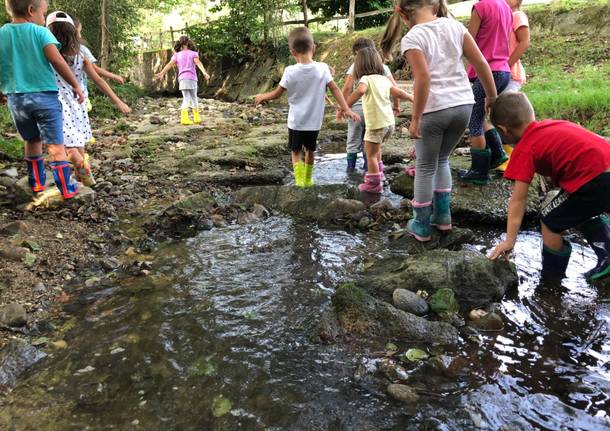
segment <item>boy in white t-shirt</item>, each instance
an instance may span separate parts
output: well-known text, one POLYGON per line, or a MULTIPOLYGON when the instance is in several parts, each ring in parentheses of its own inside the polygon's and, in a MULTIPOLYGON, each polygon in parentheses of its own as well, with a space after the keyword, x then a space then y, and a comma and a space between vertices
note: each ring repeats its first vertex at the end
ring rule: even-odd
POLYGON ((305 27, 299 27, 291 31, 288 38, 289 48, 297 63, 286 68, 279 85, 276 89, 270 92, 256 96, 255 103, 260 104, 266 101, 277 99, 286 91, 288 92, 289 112, 288 117, 289 145, 292 155, 292 162, 294 169, 295 185, 299 187, 313 187, 313 173, 314 155, 317 144, 317 138, 323 122, 325 103, 326 89, 329 88, 345 115, 356 121, 360 121, 360 117, 349 109, 339 88, 333 80, 331 73, 327 64, 313 61, 315 46, 311 32, 305 27))

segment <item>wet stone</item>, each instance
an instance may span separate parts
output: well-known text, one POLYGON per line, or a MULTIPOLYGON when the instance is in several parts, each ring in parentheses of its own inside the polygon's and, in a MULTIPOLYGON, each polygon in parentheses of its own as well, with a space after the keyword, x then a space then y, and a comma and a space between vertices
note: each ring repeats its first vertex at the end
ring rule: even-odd
POLYGON ((26 325, 27 321, 27 314, 25 309, 22 305, 15 303, 11 303, 0 308, 0 325, 7 327, 21 327, 26 325))
POLYGON ((413 314, 419 316, 423 316, 427 314, 429 310, 429 305, 425 300, 415 293, 405 289, 396 289, 393 293, 393 303, 396 308, 413 314))
POLYGON ((475 328, 484 331, 499 331, 504 328, 504 324, 502 318, 496 313, 492 312, 484 315, 470 322, 470 325, 475 328))
POLYGON ((388 394, 393 397, 393 398, 406 404, 415 404, 419 399, 417 392, 412 388, 406 385, 398 384, 389 384, 387 388, 388 394))
POLYGON ((15 385, 19 376, 26 370, 34 364, 44 358, 47 355, 33 346, 21 340, 13 340, 0 350, 0 387, 10 388, 15 385))

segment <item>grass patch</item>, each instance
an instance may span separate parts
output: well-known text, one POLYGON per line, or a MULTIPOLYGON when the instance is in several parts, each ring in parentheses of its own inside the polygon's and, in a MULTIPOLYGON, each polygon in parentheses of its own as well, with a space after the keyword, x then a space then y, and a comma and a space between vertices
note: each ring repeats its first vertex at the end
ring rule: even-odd
POLYGON ((10 115, 10 114, 6 105, 2 105, 0 108, 0 158, 4 159, 15 160, 23 158, 23 149, 24 145, 21 140, 4 134, 6 132, 15 133, 14 129, 10 115))
MULTIPOLYGON (((89 89, 90 100, 94 109, 90 113, 91 118, 113 119, 122 116, 121 112, 116 108, 110 100, 104 95, 90 82, 89 89)), ((136 86, 128 83, 123 85, 113 85, 109 83, 119 98, 120 98, 128 105, 133 108, 137 100, 144 95, 143 90, 136 86)))

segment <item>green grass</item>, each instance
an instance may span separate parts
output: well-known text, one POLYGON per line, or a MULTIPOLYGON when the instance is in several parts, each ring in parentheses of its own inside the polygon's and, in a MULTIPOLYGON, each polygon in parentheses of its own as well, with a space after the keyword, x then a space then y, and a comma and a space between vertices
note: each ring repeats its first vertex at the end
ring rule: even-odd
POLYGON ((5 104, 0 107, 0 160, 1 158, 12 160, 23 158, 23 143, 20 139, 11 137, 3 133, 6 132, 14 132, 14 130, 8 109, 5 104))
MULTIPOLYGON (((100 118, 106 119, 113 118, 117 118, 122 115, 120 112, 107 97, 102 94, 90 82, 89 89, 90 98, 93 108, 90 114, 91 119, 100 118)), ((138 99, 143 96, 144 92, 138 87, 129 83, 122 85, 111 85, 117 96, 123 100, 128 105, 133 108, 134 105, 138 99)))

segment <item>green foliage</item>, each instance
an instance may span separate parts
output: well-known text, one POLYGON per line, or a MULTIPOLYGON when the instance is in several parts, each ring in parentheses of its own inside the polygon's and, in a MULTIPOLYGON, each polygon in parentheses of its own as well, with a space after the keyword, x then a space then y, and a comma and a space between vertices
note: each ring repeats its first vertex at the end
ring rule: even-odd
MULTIPOLYGON (((325 17, 332 17, 336 15, 347 16, 349 12, 349 2, 344 0, 311 0, 307 3, 312 12, 319 13, 325 17)), ((394 4, 392 0, 360 0, 356 2, 356 14, 366 12, 389 8, 392 8, 394 4)), ((363 29, 378 26, 385 25, 391 14, 382 14, 370 17, 362 18, 356 20, 356 29, 363 29)))
POLYGON ((0 105, 0 158, 3 158, 16 160, 23 157, 23 143, 20 139, 11 137, 2 133, 8 131, 15 133, 14 129, 8 108, 4 105, 0 105))
MULTIPOLYGON (((116 118, 122 115, 120 112, 107 97, 100 93, 98 89, 90 83, 89 93, 93 109, 90 115, 93 118, 116 118)), ((143 96, 143 90, 136 86, 131 84, 118 85, 110 84, 119 98, 120 98, 127 104, 132 107, 138 99, 143 96)))

